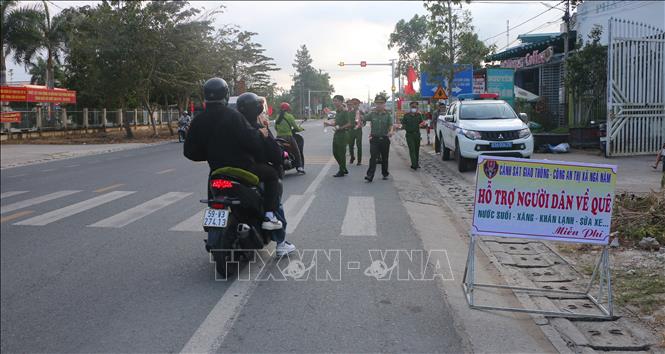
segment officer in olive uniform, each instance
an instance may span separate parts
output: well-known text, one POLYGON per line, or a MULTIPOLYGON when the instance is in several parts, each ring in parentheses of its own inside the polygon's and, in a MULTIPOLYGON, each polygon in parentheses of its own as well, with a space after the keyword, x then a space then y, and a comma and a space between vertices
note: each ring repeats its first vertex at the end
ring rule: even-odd
POLYGON ((355 124, 354 119, 348 111, 344 107, 344 97, 340 95, 333 96, 333 103, 336 109, 335 122, 324 122, 325 126, 335 126, 335 133, 333 139, 333 155, 339 166, 339 171, 332 177, 342 177, 349 173, 346 167, 346 150, 348 142, 347 132, 355 124))
POLYGON ((418 111, 418 101, 414 101, 410 103, 410 111, 403 116, 401 123, 406 133, 406 141, 408 146, 411 163, 411 168, 415 170, 420 167, 419 164, 419 151, 421 139, 420 126, 424 120, 424 116, 418 111))
MULTIPOLYGON (((349 137, 349 149, 350 159, 349 163, 353 164, 356 159, 354 152, 354 146, 358 147, 357 148, 357 165, 361 165, 362 157, 362 130, 363 126, 361 122, 361 124, 355 124, 348 133, 349 137)), ((349 112, 351 113, 351 117, 355 120, 359 114, 361 119, 363 114, 359 109, 360 99, 354 98, 348 102, 349 106, 349 112)))
POLYGON ((388 169, 390 138, 394 134, 393 125, 393 118, 390 112, 385 109, 386 98, 382 95, 377 95, 374 101, 376 109, 361 119, 365 122, 371 122, 370 143, 370 161, 365 180, 372 183, 374 176, 377 162, 377 158, 381 157, 382 174, 384 180, 388 179, 389 174, 388 169))

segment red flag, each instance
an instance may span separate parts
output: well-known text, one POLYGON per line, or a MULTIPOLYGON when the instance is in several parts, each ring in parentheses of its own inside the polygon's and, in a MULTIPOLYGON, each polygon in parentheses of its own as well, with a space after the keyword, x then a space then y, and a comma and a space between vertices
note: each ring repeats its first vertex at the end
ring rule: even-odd
POLYGON ((417 75, 413 67, 413 66, 410 65, 407 72, 407 85, 406 85, 404 90, 405 94, 410 95, 415 95, 416 93, 413 84, 417 78, 417 75))

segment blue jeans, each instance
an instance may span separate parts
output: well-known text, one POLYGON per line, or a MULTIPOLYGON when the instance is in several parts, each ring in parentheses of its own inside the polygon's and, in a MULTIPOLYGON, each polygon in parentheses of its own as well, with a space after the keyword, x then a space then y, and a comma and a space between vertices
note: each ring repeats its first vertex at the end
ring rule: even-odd
POLYGON ((281 221, 283 226, 281 229, 271 231, 271 239, 277 243, 284 242, 286 237, 286 230, 287 224, 284 212, 283 206, 280 202, 278 210, 274 213, 277 219, 281 221))

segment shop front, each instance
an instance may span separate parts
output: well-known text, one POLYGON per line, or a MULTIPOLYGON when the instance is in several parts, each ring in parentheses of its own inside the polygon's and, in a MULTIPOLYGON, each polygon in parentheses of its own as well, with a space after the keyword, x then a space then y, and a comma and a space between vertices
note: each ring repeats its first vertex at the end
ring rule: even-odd
MULTIPOLYGON (((514 68, 514 85, 518 88, 539 97, 530 103, 517 99, 515 105, 516 109, 529 112, 532 119, 549 128, 565 127, 567 124, 564 113, 563 94, 564 90, 563 69, 563 56, 564 38, 562 34, 556 33, 545 33, 547 34, 524 35, 517 36, 523 43, 516 47, 486 57, 486 62, 493 64, 486 67, 514 68)), ((571 40, 570 48, 574 48, 575 33, 570 33, 571 40)))

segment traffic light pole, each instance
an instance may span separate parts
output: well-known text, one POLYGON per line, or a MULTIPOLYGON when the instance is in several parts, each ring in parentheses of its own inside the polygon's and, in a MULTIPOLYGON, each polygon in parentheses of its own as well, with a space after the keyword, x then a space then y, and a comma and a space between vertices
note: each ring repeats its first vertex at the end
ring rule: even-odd
POLYGON ((363 67, 370 66, 391 66, 391 80, 392 88, 391 86, 392 98, 392 115, 394 120, 396 120, 395 109, 396 111, 395 90, 396 92, 395 81, 395 59, 391 59, 389 63, 368 63, 364 61, 359 64, 347 64, 344 62, 340 62, 338 65, 342 67, 345 66, 359 66, 363 67))

